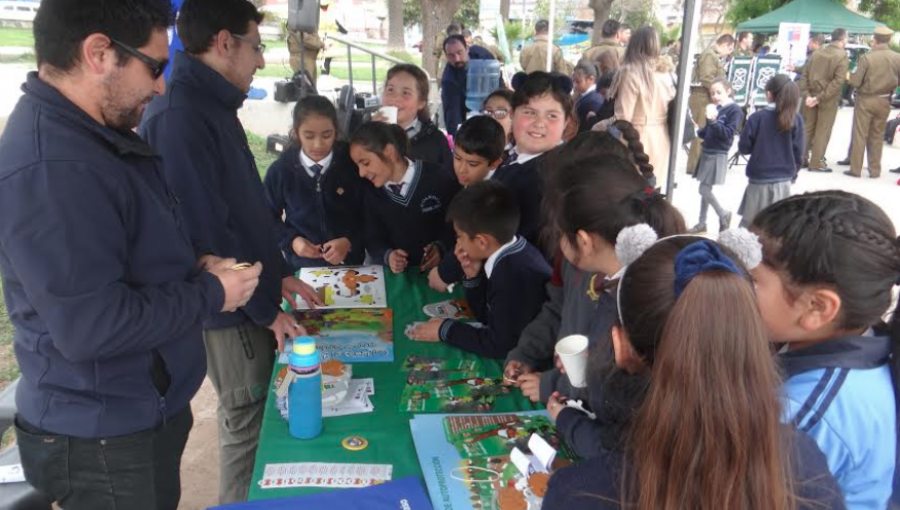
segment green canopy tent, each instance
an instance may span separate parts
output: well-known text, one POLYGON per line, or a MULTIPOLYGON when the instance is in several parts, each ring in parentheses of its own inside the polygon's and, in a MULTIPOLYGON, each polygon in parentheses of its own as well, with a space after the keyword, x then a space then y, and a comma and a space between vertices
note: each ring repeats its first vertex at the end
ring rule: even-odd
POLYGON ((757 33, 778 33, 780 23, 786 22, 793 23, 807 23, 811 25, 811 33, 825 33, 830 32, 837 28, 844 28, 851 34, 873 34, 875 29, 884 24, 851 11, 842 5, 832 0, 794 0, 775 10, 757 18, 742 23, 737 27, 737 31, 747 31, 757 33))

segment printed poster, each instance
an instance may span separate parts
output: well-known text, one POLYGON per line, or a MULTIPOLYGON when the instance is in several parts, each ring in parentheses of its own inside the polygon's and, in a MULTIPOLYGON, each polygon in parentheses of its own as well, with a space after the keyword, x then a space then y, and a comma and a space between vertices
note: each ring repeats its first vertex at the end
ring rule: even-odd
POLYGON ((322 362, 333 359, 346 363, 369 362, 392 362, 394 358, 393 327, 392 309, 383 309, 356 309, 295 311, 294 316, 297 320, 315 340, 322 362))
MULTIPOLYGON (((361 266, 306 268, 301 269, 296 275, 301 280, 315 288, 320 298, 325 305, 317 308, 322 309, 367 308, 387 308, 386 291, 383 266, 375 265, 373 266, 361 266)), ((308 305, 300 299, 296 299, 299 310, 309 309, 308 305)))

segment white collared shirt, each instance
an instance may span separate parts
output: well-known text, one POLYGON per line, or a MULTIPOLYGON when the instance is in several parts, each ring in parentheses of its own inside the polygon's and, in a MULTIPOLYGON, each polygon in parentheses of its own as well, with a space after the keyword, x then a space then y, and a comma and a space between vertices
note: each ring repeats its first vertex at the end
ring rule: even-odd
POLYGON ((325 158, 318 162, 313 161, 301 148, 300 155, 300 160, 301 164, 304 168, 309 176, 315 178, 315 173, 311 170, 312 166, 317 164, 321 166, 322 168, 319 176, 323 176, 329 167, 334 155, 333 151, 328 154, 325 158))
POLYGON ((510 152, 517 154, 517 159, 511 164, 523 164, 542 155, 543 154, 526 154, 518 152, 517 148, 513 147, 510 152))
POLYGON ((484 265, 485 273, 489 280, 493 270, 498 258, 503 252, 507 250, 517 242, 518 237, 514 235, 511 241, 503 245, 490 256, 486 261, 484 265))
POLYGON ((485 180, 491 180, 497 169, 495 168, 488 172, 485 178, 485 180))
POLYGON ((591 85, 585 92, 579 96, 579 99, 583 98, 589 94, 590 94, 596 91, 596 85, 591 85))
POLYGON ((422 127, 422 123, 417 116, 415 120, 408 125, 404 127, 406 132, 407 136, 410 140, 414 137, 421 131, 422 127))
POLYGON ((401 184, 402 186, 400 196, 405 198, 409 192, 409 190, 415 174, 415 165, 413 161, 408 158, 406 159, 408 166, 400 182, 388 181, 385 185, 388 191, 391 189, 386 186, 401 184))

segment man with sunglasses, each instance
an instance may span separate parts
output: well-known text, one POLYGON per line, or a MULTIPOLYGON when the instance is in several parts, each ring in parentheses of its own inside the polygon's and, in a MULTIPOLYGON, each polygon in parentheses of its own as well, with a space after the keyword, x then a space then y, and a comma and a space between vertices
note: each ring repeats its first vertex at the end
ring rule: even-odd
POLYGON ((167 32, 172 16, 170 0, 44 0, 33 24, 38 71, 30 74, 0 142, 0 270, 10 318, 15 327, 15 350, 22 376, 17 389, 16 435, 25 477, 32 486, 67 510, 110 508, 175 510, 180 498, 180 461, 193 420, 189 403, 203 382, 206 361, 202 339, 202 320, 219 312, 237 309, 249 300, 259 280, 260 264, 235 272, 236 260, 222 260, 201 269, 177 200, 162 175, 159 156, 132 131, 150 100, 166 89, 161 76, 168 58, 167 32))
POLYGON ((276 226, 247 138, 237 115, 258 69, 263 69, 265 46, 261 43, 258 26, 264 17, 248 0, 185 0, 180 9, 176 27, 185 51, 173 54, 173 69, 166 94, 158 97, 149 105, 139 132, 162 155, 165 175, 179 197, 186 216, 186 224, 201 253, 244 260, 259 260, 263 266, 259 287, 253 298, 236 312, 219 314, 204 322, 204 339, 207 349, 208 374, 218 395, 218 435, 220 458, 220 503, 246 500, 277 347, 281 348, 284 340, 304 333, 294 319, 280 310, 283 295, 293 302, 292 295, 299 294, 312 303, 319 301, 315 291, 294 277, 280 250, 276 226))

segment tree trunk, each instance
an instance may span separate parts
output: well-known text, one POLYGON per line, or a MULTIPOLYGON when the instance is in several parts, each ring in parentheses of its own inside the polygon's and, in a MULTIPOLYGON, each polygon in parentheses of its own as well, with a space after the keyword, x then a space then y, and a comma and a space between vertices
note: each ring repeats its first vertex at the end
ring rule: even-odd
POLYGON ((500 9, 500 13, 504 23, 509 23, 509 18, 511 6, 511 0, 501 0, 500 9))
POLYGON ((609 18, 613 1, 614 0, 590 0, 589 6, 594 12, 594 23, 591 41, 593 46, 599 44, 602 38, 601 26, 609 18))
POLYGON ((423 67, 431 76, 439 82, 441 77, 436 75, 437 60, 434 55, 436 36, 444 30, 448 24, 452 22, 454 16, 462 3, 462 0, 421 0, 422 14, 423 48, 423 67))
POLYGON ((405 51, 405 38, 403 22, 403 0, 388 0, 388 30, 387 51, 405 51))

